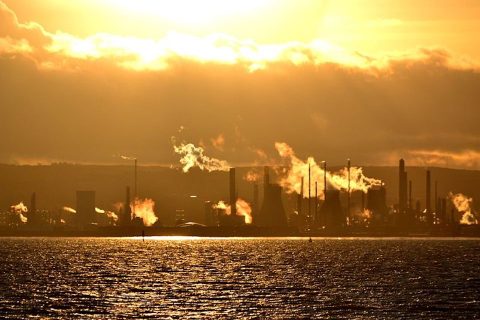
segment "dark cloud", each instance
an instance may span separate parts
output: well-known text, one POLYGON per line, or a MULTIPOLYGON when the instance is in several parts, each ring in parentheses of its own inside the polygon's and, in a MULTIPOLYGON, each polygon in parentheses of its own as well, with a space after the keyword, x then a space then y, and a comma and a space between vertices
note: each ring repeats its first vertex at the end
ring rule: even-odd
MULTIPOLYGON (((338 164, 350 156, 357 163, 382 164, 413 151, 447 153, 451 159, 467 150, 479 151, 480 145, 480 131, 478 112, 480 101, 480 73, 475 69, 462 66, 446 50, 425 50, 386 61, 382 67, 359 68, 335 63, 308 63, 297 65, 286 62, 270 63, 266 68, 251 72, 242 64, 205 63, 179 57, 171 61, 169 67, 160 71, 134 71, 119 67, 108 58, 79 59, 43 52, 48 58, 20 52, 0 54, 0 113, 2 136, 0 140, 0 162, 47 159, 84 162, 118 162, 117 154, 131 154, 147 162, 172 163, 177 161, 170 142, 171 136, 178 134, 180 140, 208 142, 222 134, 225 141, 221 148, 210 148, 211 155, 234 163, 251 163, 257 160, 259 149, 275 156, 274 141, 288 142, 301 158, 310 155, 338 164), (45 68, 42 59, 55 63, 55 68, 45 68), (180 126, 186 127, 181 134, 177 133, 180 126)), ((20 25, 13 13, 0 3, 0 31, 0 38, 8 36, 26 40, 39 51, 52 39, 38 24, 20 25)), ((474 159, 474 167, 478 167, 478 159, 474 159)))

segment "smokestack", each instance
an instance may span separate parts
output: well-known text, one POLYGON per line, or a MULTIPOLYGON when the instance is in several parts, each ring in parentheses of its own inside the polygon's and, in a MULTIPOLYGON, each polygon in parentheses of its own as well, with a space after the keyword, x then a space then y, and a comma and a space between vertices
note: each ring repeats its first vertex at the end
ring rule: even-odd
MULTIPOLYGON (((264 184, 263 188, 264 188, 263 202, 265 202, 266 197, 267 199, 269 184, 270 186, 269 172, 269 168, 268 166, 264 166, 264 184)), ((263 203, 262 206, 263 208, 263 203)))
POLYGON ((76 191, 76 210, 77 216, 76 214, 77 221, 80 226, 86 226, 91 224, 95 222, 95 191, 76 191))
POLYGON ((130 198, 130 188, 128 185, 126 188, 125 206, 125 208, 130 208, 131 199, 130 198))
POLYGON ((438 200, 439 202, 438 196, 438 192, 437 194, 438 188, 438 181, 435 181, 434 184, 434 210, 435 214, 439 214, 439 210, 438 200))
POLYGON ((327 162, 325 161, 323 161, 324 167, 324 201, 328 200, 327 199, 327 162))
POLYGON ((308 174, 308 219, 309 225, 312 217, 311 212, 311 166, 309 163, 308 174))
POLYGON ((278 184, 269 184, 266 190, 266 196, 263 202, 262 208, 257 220, 257 225, 261 226, 272 227, 287 227, 287 221, 286 216, 281 197, 282 189, 278 184))
POLYGON ((340 200, 340 190, 328 190, 328 195, 320 210, 323 220, 324 218, 325 225, 328 229, 333 228, 333 229, 337 228, 344 227, 345 223, 344 213, 342 211, 340 200))
POLYGON ((369 189, 367 195, 367 200, 366 209, 370 210, 370 211, 374 220, 385 221, 386 217, 388 213, 388 208, 386 204, 386 190, 384 186, 380 186, 382 187, 369 189))
POLYGON ((236 202, 237 198, 236 191, 235 172, 235 168, 230 168, 230 199, 231 213, 234 217, 236 214, 236 202))
POLYGON ((407 212, 408 204, 408 173, 405 171, 403 175, 403 183, 404 187, 403 194, 404 194, 403 196, 404 200, 403 204, 404 208, 404 212, 407 212))
POLYGON ((400 213, 405 213, 406 209, 407 195, 407 175, 405 169, 405 163, 404 159, 400 159, 399 164, 399 209, 400 213))
POLYGON ((427 214, 430 214, 431 212, 431 175, 430 170, 427 169, 426 174, 426 206, 425 206, 427 214))
POLYGON ((254 219, 255 217, 258 213, 259 207, 259 187, 257 182, 255 182, 253 188, 253 215, 254 219))
POLYGON ((136 199, 138 195, 138 191, 137 186, 138 188, 137 181, 137 169, 138 165, 136 157, 134 160, 134 199, 136 199))
POLYGON ((413 209, 412 196, 413 187, 412 186, 412 182, 413 181, 409 180, 409 196, 408 205, 409 209, 413 209))
POLYGON ((319 182, 315 181, 315 193, 314 210, 314 221, 317 221, 318 219, 318 187, 318 183, 319 182))
POLYGON ((352 220, 351 217, 351 193, 350 195, 351 189, 351 160, 349 159, 347 159, 348 175, 348 181, 347 200, 347 215, 349 222, 350 225, 352 220))
POLYGON ((300 193, 297 198, 297 211, 300 216, 302 213, 303 192, 304 193, 303 187, 304 183, 304 179, 302 176, 301 180, 301 184, 300 193))
POLYGON ((269 168, 270 167, 266 166, 264 168, 264 187, 269 185, 270 181, 269 180, 269 168))
POLYGON ((121 224, 126 225, 130 224, 132 217, 131 203, 130 192, 130 188, 128 185, 126 188, 125 199, 125 201, 123 213, 121 221, 121 224))

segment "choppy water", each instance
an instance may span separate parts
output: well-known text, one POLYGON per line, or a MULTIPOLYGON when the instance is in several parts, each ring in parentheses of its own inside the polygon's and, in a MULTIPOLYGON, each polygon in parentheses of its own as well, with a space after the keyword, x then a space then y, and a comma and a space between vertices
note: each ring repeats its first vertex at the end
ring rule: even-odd
POLYGON ((480 240, 403 240, 315 239, 313 243, 296 239, 149 239, 143 242, 139 239, 13 239, 0 239, 0 318, 29 318, 170 318, 174 319, 195 318, 256 318, 269 319, 302 318, 387 319, 398 318, 421 319, 445 318, 468 319, 480 318, 480 240))

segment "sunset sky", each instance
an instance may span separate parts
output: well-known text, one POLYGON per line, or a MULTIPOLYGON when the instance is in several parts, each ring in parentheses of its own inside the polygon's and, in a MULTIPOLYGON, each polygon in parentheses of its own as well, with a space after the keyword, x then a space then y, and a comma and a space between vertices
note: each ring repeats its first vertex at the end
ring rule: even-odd
POLYGON ((172 137, 203 146, 208 154, 236 165, 279 161, 274 148, 275 142, 288 142, 302 159, 309 155, 342 165, 349 156, 358 165, 394 165, 403 156, 410 164, 480 169, 480 2, 476 0, 336 0, 246 0, 242 1, 194 0, 161 1, 157 0, 0 0, 0 116, 1 122, 0 163, 30 164, 62 161, 84 163, 121 163, 120 155, 127 154, 138 158, 144 163, 169 165, 179 162, 172 148, 172 137))

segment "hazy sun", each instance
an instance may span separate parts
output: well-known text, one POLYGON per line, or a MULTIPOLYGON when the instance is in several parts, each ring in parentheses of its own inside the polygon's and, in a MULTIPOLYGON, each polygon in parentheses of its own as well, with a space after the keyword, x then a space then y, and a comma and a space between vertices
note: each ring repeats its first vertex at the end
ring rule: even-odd
POLYGON ((105 0, 111 6, 132 14, 138 14, 148 16, 155 16, 175 23, 188 24, 194 24, 209 23, 222 18, 243 15, 265 6, 274 0, 105 0))

